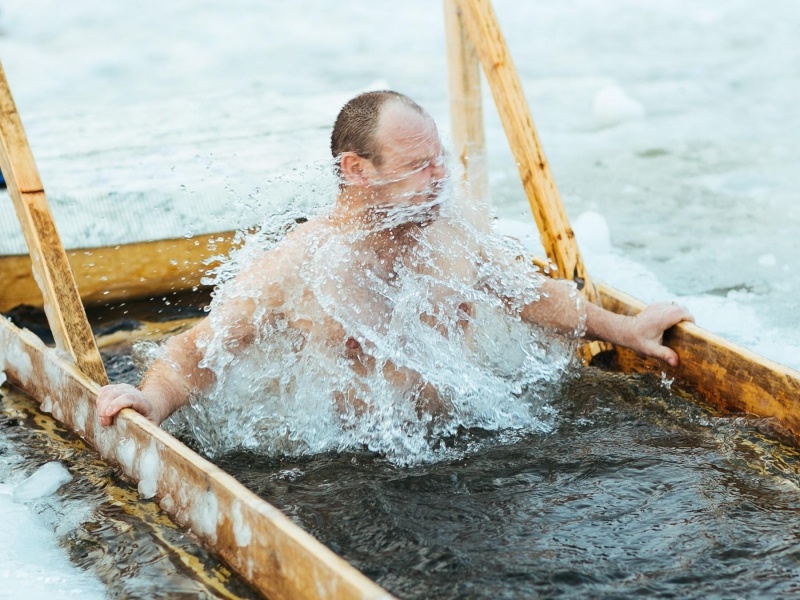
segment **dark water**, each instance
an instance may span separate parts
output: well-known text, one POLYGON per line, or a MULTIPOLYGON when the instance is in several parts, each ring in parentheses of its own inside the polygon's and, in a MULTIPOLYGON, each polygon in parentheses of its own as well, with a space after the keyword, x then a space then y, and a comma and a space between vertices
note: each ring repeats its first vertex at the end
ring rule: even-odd
MULTIPOLYGON (((627 376, 583 368, 552 402, 558 414, 556 430, 550 433, 464 431, 448 443, 466 452, 466 458, 405 469, 369 453, 332 454, 303 459, 273 458, 246 453, 226 456, 216 462, 370 577, 401 598, 785 598, 800 594, 800 531, 795 525, 800 507, 800 459, 795 449, 776 443, 770 421, 717 416, 651 376, 627 376)), ((135 499, 135 489, 117 478, 115 470, 98 461, 66 432, 41 436, 43 416, 5 397, 0 427, 30 449, 30 461, 64 460, 75 477, 65 493, 94 503, 100 508, 65 542, 75 563, 100 575, 114 597, 176 597, 251 596, 247 587, 161 515, 153 503, 135 499)), ((112 379, 136 382, 129 352, 107 356, 107 368, 112 379)))
POLYGON ((231 455, 217 462, 377 582, 402 598, 517 598, 540 597, 595 598, 784 598, 800 592, 800 533, 796 525, 800 499, 797 453, 768 439, 761 433, 770 423, 717 417, 670 392, 654 377, 625 377, 588 369, 567 385, 557 403, 560 420, 556 432, 514 437, 477 431, 462 432, 455 444, 473 448, 466 459, 402 469, 370 454, 327 455, 304 460, 271 459, 250 454, 231 455))

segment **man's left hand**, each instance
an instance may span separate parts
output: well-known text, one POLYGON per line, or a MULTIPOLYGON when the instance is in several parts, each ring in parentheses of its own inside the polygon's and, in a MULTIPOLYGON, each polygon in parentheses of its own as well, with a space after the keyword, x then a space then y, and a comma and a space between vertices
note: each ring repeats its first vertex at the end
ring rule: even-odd
POLYGON ((657 303, 648 306, 632 318, 630 329, 631 338, 627 346, 647 356, 663 360, 673 367, 678 367, 679 359, 677 353, 671 349, 663 345, 663 334, 669 328, 683 321, 694 322, 694 318, 685 307, 672 303, 657 303))

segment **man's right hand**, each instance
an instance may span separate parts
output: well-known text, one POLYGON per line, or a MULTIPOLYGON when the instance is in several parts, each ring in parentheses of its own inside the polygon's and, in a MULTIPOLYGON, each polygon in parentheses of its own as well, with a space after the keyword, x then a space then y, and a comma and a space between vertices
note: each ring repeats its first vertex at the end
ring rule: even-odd
POLYGON ((103 387, 98 395, 96 402, 96 407, 101 425, 108 426, 112 424, 117 414, 124 408, 132 408, 158 425, 153 404, 141 390, 129 384, 111 384, 103 387))

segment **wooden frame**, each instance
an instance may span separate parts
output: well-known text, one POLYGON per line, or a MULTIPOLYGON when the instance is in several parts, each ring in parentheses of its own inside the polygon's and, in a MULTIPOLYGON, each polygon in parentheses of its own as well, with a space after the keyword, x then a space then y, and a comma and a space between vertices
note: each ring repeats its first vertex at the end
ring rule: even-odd
POLYGON ((29 251, 34 276, 44 299, 44 306, 57 346, 69 354, 80 368, 98 382, 108 383, 107 377, 66 257, 52 217, 42 183, 2 67, 0 67, 0 165, 8 190, 18 216, 29 251))
MULTIPOLYGON (((160 506, 179 523, 190 529, 259 591, 275 599, 320 598, 384 599, 390 595, 293 523, 279 511, 130 408, 122 411, 113 427, 101 427, 94 403, 106 375, 69 263, 54 224, 47 200, 5 77, 0 66, 0 164, 29 247, 33 277, 42 294, 44 308, 59 351, 44 345, 36 336, 0 318, 0 367, 10 382, 40 402, 42 409, 70 427, 110 462, 115 463, 138 484, 139 493, 148 498, 158 496, 160 506)), ((154 292, 153 282, 178 273, 162 265, 181 266, 187 273, 185 285, 192 285, 201 273, 194 239, 137 245, 127 250, 128 257, 135 257, 125 275, 140 272, 138 291, 154 292), (154 254, 169 257, 154 273, 149 259, 154 254)), ((135 294, 127 283, 109 279, 118 258, 108 248, 73 253, 73 260, 89 258, 90 297, 97 292, 97 281, 102 282, 102 296, 135 294)))
MULTIPOLYGON (((217 265, 213 257, 228 254, 233 246, 234 231, 215 234, 104 247, 68 250, 66 254, 77 284, 81 300, 85 306, 189 291, 201 285, 201 279, 209 269, 217 265)), ((22 304, 41 307, 43 302, 41 293, 31 270, 31 258, 27 255, 0 256, 0 272, 8 284, 0 288, 0 312, 5 312, 22 304)))
POLYGON ((28 331, 21 331, 4 319, 0 319, 0 367, 14 385, 40 401, 43 409, 71 428, 96 449, 103 458, 120 466, 127 476, 138 483, 139 492, 146 498, 158 496, 160 506, 180 524, 189 528, 259 591, 274 599, 321 598, 366 599, 389 599, 390 595, 293 523, 278 510, 248 490, 232 477, 190 450, 170 435, 134 411, 127 409, 120 414, 114 427, 101 427, 93 405, 100 387, 28 331))
MULTIPOLYGON (((43 408, 67 424, 137 482, 144 497, 158 496, 163 509, 199 536, 260 591, 272 598, 387 598, 392 597, 291 522, 277 510, 135 412, 125 409, 112 429, 100 427, 93 403, 105 374, 79 298, 91 303, 182 291, 198 285, 205 260, 230 248, 230 233, 79 251, 63 252, 13 101, 0 68, 0 162, 33 256, 0 259, 0 271, 13 272, 14 283, 0 293, 0 311, 22 302, 37 304, 33 281, 43 289, 45 307, 59 346, 75 359, 75 365, 31 335, 0 318, 0 366, 13 384, 40 401, 43 408), (79 297, 70 270, 71 262, 82 292, 79 297), (209 237, 218 247, 208 249, 209 237)), ((455 144, 475 198, 486 195, 485 154, 478 59, 483 67, 504 124, 548 257, 558 268, 558 274, 576 279, 589 298, 618 313, 633 314, 642 307, 637 301, 588 278, 497 21, 488 0, 445 0, 451 67, 451 89, 455 144)), ((616 362, 623 371, 660 370, 697 390, 719 407, 775 418, 800 443, 800 374, 740 348, 690 324, 679 325, 666 338, 681 357, 681 367, 674 370, 618 348, 616 362)))
MULTIPOLYGON (((584 279, 586 298, 614 312, 633 315, 645 305, 629 296, 602 284, 595 285, 587 278, 576 242, 538 138, 520 83, 489 0, 445 0, 446 10, 456 14, 464 27, 448 29, 451 33, 469 38, 460 42, 449 41, 452 46, 473 44, 496 102, 549 260, 539 266, 555 262, 558 268, 555 276, 584 279)), ((663 372, 685 386, 698 391, 711 403, 723 410, 738 411, 775 419, 800 444, 800 373, 737 346, 690 323, 682 323, 665 334, 665 342, 679 354, 681 365, 676 370, 656 360, 647 360, 624 348, 616 348, 615 364, 621 371, 650 371, 663 372)), ((468 148, 483 143, 484 137, 481 133, 476 139, 461 142, 468 148)), ((456 71, 466 71, 468 67, 457 65, 456 71)), ((469 60, 463 52, 457 60, 469 60)), ((587 354, 596 355, 598 347, 587 354)), ((473 98, 481 95, 473 90, 473 98)))

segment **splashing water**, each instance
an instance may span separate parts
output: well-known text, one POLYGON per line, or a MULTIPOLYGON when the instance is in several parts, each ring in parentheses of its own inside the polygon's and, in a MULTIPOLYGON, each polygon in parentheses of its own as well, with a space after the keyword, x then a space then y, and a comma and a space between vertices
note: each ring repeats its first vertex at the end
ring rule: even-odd
POLYGON ((300 225, 291 213, 280 214, 246 237, 245 243, 214 275, 217 287, 208 317, 213 335, 197 343, 205 352, 200 366, 214 373, 216 383, 168 421, 168 428, 189 430, 203 452, 213 456, 240 448, 263 453, 297 455, 366 448, 381 453, 396 464, 412 464, 453 456, 451 440, 462 428, 550 430, 554 419, 547 400, 573 360, 574 340, 582 331, 581 303, 573 289, 567 309, 576 313, 574 333, 562 336, 522 322, 522 308, 541 299, 544 279, 513 240, 479 230, 460 214, 455 185, 439 181, 435 198, 405 203, 369 214, 370 226, 338 227, 329 208, 316 206, 316 215, 300 225), (249 315, 244 334, 236 313, 249 315))

